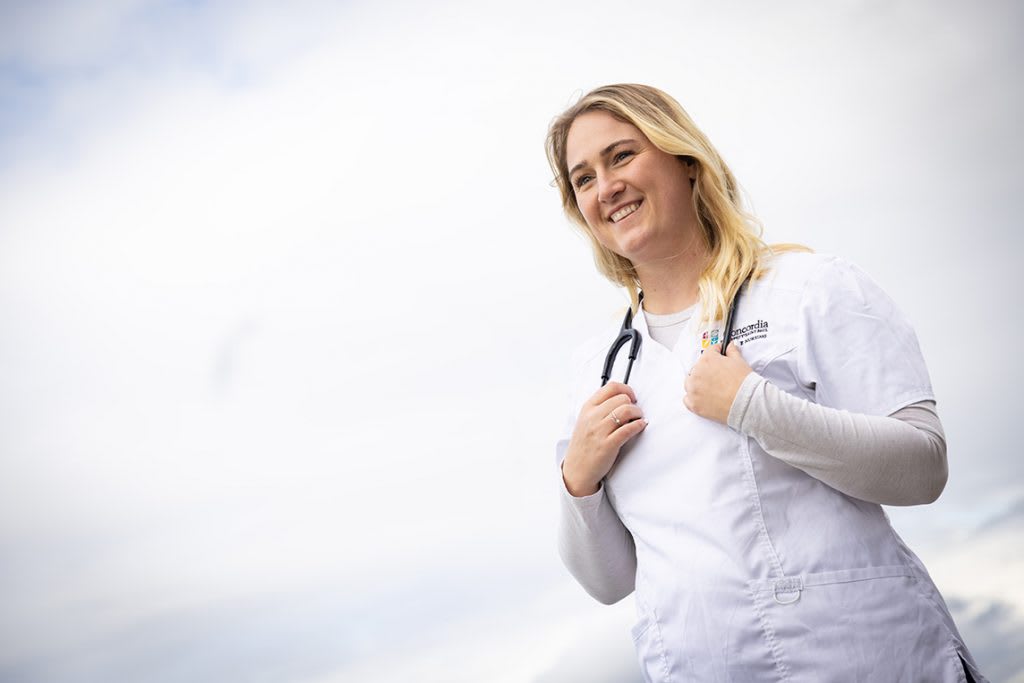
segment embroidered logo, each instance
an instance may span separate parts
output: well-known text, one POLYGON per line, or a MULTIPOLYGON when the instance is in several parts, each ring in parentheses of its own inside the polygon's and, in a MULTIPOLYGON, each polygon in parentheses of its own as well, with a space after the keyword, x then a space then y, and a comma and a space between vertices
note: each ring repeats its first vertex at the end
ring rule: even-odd
POLYGON ((735 342, 741 345, 741 346, 748 342, 760 339, 766 339, 770 325, 765 321, 760 319, 755 322, 733 330, 730 337, 731 341, 735 342))

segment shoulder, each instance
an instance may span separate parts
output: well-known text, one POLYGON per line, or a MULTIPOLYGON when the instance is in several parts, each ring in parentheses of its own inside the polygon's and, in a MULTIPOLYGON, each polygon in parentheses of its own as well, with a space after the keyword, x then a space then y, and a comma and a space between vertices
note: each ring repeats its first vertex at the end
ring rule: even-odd
POLYGON ((877 286, 865 272, 853 263, 837 255, 802 252, 787 252, 770 256, 764 263, 764 274, 751 287, 768 292, 793 293, 802 297, 831 296, 877 290, 877 286))
POLYGON ((755 322, 762 320, 770 325, 777 351, 805 346, 814 340, 828 338, 842 347, 842 340, 856 328, 869 328, 873 323, 886 324, 902 317, 890 298, 859 268, 845 259, 834 255, 799 252, 788 252, 774 255, 765 263, 763 277, 751 282, 741 299, 747 309, 736 321, 737 326, 749 318, 755 322))
POLYGON ((806 287, 808 283, 821 278, 824 272, 842 266, 847 263, 838 256, 809 252, 784 252, 770 255, 763 261, 763 276, 756 281, 765 287, 778 289, 801 290, 806 287))

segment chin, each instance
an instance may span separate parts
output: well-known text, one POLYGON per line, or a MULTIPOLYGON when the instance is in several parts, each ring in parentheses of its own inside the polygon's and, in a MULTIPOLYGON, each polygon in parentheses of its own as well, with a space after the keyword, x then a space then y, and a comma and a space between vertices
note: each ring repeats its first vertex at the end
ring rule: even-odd
POLYGON ((626 258, 635 263, 638 258, 641 258, 646 246, 646 240, 639 236, 637 238, 619 243, 618 248, 612 250, 618 254, 626 258))

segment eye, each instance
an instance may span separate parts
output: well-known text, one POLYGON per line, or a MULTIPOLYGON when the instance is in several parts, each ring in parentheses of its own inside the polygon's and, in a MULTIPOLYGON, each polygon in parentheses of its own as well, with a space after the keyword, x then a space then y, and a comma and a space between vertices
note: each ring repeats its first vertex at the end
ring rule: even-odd
POLYGON ((592 176, 586 174, 582 174, 577 176, 573 182, 576 189, 580 189, 592 179, 592 176))
POLYGON ((613 160, 614 163, 618 163, 623 160, 629 157, 634 155, 634 152, 629 150, 622 150, 614 155, 613 160))

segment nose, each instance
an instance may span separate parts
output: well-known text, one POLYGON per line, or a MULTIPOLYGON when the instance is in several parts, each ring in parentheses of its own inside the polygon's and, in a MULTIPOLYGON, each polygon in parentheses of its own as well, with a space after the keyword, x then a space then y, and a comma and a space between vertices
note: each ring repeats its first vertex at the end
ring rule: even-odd
POLYGON ((619 178, 613 175, 608 174, 602 175, 599 174, 597 179, 598 187, 598 198, 601 203, 611 203, 625 188, 625 183, 619 178))

